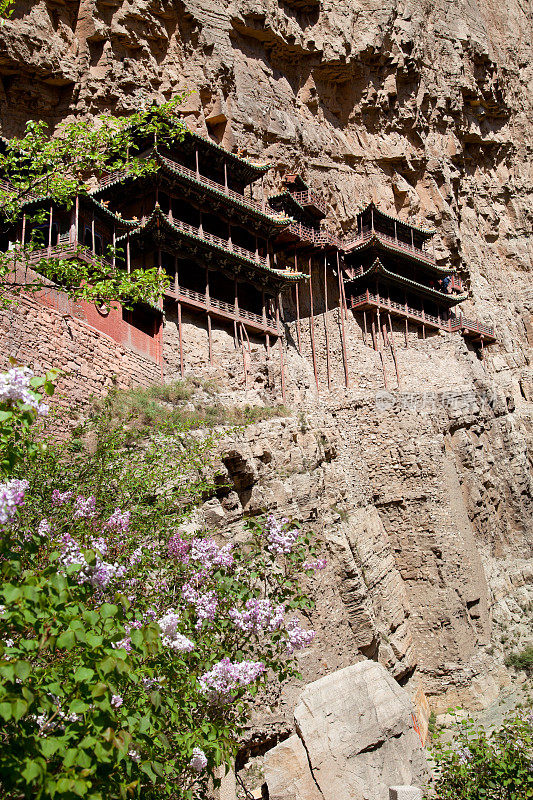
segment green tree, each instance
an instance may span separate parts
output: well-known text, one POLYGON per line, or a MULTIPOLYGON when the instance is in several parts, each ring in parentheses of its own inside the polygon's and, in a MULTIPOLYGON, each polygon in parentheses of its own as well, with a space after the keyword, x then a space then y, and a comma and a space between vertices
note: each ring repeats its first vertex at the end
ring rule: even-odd
MULTIPOLYGON (((13 225, 20 220, 30 201, 37 207, 43 201, 56 203, 69 209, 77 196, 87 194, 90 188, 88 181, 105 173, 126 172, 135 177, 155 171, 155 159, 139 155, 147 141, 169 144, 183 138, 186 130, 175 113, 185 94, 180 94, 168 102, 158 105, 154 104, 128 117, 117 117, 106 113, 93 120, 62 123, 51 133, 46 123, 41 121, 28 122, 23 136, 10 139, 0 157, 0 202, 4 232, 13 231, 13 225)), ((45 283, 38 278, 20 283, 14 275, 14 265, 30 266, 39 274, 58 283, 71 297, 101 301, 119 300, 128 304, 141 300, 157 301, 168 281, 155 269, 135 270, 129 274, 112 264, 112 250, 104 257, 96 257, 88 264, 75 258, 47 258, 43 250, 43 242, 37 230, 23 248, 0 253, 0 292, 39 291, 45 283), (43 251, 43 257, 36 260, 36 251, 43 251)), ((46 219, 45 211, 34 211, 29 214, 28 225, 42 224, 46 219)))

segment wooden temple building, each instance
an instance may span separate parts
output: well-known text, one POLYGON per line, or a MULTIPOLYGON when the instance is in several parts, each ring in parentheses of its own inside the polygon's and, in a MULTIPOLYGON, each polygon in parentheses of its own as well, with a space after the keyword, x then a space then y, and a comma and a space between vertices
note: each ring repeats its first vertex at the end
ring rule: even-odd
MULTIPOLYGON (((183 376, 187 367, 184 355, 182 317, 185 312, 205 325, 209 362, 214 363, 212 325, 223 326, 233 338, 234 348, 250 351, 250 338, 263 340, 268 357, 275 346, 280 360, 281 388, 285 397, 283 337, 288 330, 282 323, 294 323, 296 348, 302 353, 302 319, 308 318, 312 359, 316 383, 319 388, 314 316, 324 313, 328 388, 332 381, 327 312, 338 308, 345 382, 348 387, 348 309, 361 316, 365 342, 378 349, 379 335, 387 325, 392 332, 392 317, 417 326, 424 333, 432 329, 461 332, 465 337, 482 344, 495 341, 493 329, 454 314, 452 309, 468 296, 454 270, 437 264, 430 246, 432 233, 385 214, 371 203, 357 215, 357 231, 353 239, 342 241, 323 225, 328 212, 324 198, 296 174, 285 174, 281 193, 266 198, 262 179, 271 165, 259 164, 228 151, 210 139, 190 131, 180 141, 164 146, 150 139, 143 142, 143 155, 154 160, 157 169, 137 176, 126 171, 101 177, 88 194, 79 196, 70 211, 46 197, 29 199, 17 231, 0 243, 1 249, 19 248, 37 234, 43 247, 30 253, 30 266, 44 258, 77 258, 88 262, 102 256, 126 271, 155 267, 167 274, 170 284, 158 305, 142 304, 129 311, 118 306, 97 308, 81 301, 73 310, 90 325, 162 365, 165 361, 163 328, 168 320, 176 320, 179 373, 183 376), (47 222, 36 227, 30 221, 35 209, 47 210, 47 222), (313 286, 320 291, 320 309, 316 307, 313 286)), ((44 304, 57 305, 52 288, 41 295, 44 304)), ((245 386, 248 370, 244 361, 245 386)))
POLYGON ((452 268, 437 264, 431 247, 433 232, 402 221, 381 211, 372 202, 357 214, 357 235, 344 243, 344 281, 348 307, 358 313, 362 313, 365 339, 371 335, 375 349, 383 328, 392 330, 391 318, 404 320, 407 340, 408 327, 411 322, 420 329, 424 339, 427 330, 459 331, 468 339, 482 344, 496 341, 491 327, 455 314, 452 309, 468 297, 460 278, 452 268))

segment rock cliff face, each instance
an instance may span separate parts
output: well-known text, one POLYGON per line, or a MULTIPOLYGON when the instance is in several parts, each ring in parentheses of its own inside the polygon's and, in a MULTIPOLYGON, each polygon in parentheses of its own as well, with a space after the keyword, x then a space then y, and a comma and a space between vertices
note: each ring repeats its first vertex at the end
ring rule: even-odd
MULTIPOLYGON (((389 353, 382 365, 353 316, 346 320, 351 390, 343 390, 339 311, 328 311, 333 392, 325 392, 324 316, 320 286, 316 285, 318 370, 323 391, 317 398, 309 352, 309 323, 305 321, 301 357, 294 348, 295 332, 289 322, 286 358, 291 405, 301 408, 290 419, 259 424, 226 445, 224 460, 235 490, 205 506, 208 520, 227 535, 239 532, 242 515, 266 507, 294 516, 318 532, 329 555, 329 566, 316 583, 318 643, 301 661, 306 681, 353 663, 360 655, 377 659, 414 692, 420 685, 437 711, 457 702, 480 708, 495 698, 508 677, 502 663, 501 626, 508 626, 506 647, 531 634, 526 618, 533 599, 531 556, 533 389, 533 296, 531 278, 533 199, 531 174, 532 114, 530 87, 533 80, 531 17, 524 0, 334 0, 218 0, 90 0, 29 3, 19 0, 13 18, 0 28, 1 122, 3 136, 19 133, 25 120, 37 116, 54 123, 74 115, 93 115, 107 108, 123 114, 152 98, 166 99, 184 86, 195 90, 183 109, 188 122, 226 145, 275 164, 266 189, 276 188, 280 173, 294 167, 329 200, 329 224, 339 232, 350 232, 357 206, 371 197, 392 213, 436 227, 436 258, 457 268, 471 292, 464 311, 495 325, 499 344, 477 354, 459 338, 445 335, 422 339, 396 330, 399 376, 389 353)), ((288 687, 273 715, 258 714, 257 729, 264 740, 289 730, 295 693, 288 687)), ((252 343, 253 393, 264 391, 266 369, 259 347, 252 343)))

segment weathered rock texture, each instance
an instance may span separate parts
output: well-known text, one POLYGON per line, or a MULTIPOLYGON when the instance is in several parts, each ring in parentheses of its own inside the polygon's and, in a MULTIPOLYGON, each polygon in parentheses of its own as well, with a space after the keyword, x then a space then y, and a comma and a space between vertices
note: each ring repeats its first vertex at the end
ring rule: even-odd
POLYGON ((390 785, 426 784, 428 776, 428 769, 420 739, 413 726, 413 708, 408 696, 381 666, 373 662, 365 661, 322 678, 306 687, 294 712, 297 733, 268 752, 265 759, 265 776, 271 800, 387 800, 390 785))
MULTIPOLYGON (((492 700, 509 677, 502 665, 505 650, 531 635, 527 614, 532 599, 531 536, 532 487, 530 474, 533 421, 531 246, 532 36, 530 12, 523 0, 435 0, 326 0, 314 2, 239 0, 123 0, 20 3, 11 21, 0 28, 0 116, 3 135, 19 133, 26 119, 37 115, 53 123, 74 115, 92 115, 109 108, 119 113, 138 108, 143 99, 168 97, 184 86, 196 90, 183 109, 188 122, 224 143, 277 165, 266 186, 273 189, 285 168, 296 169, 329 200, 329 223, 340 232, 350 232, 357 205, 372 197, 386 210, 435 226, 437 260, 455 265, 472 293, 463 310, 495 325, 499 341, 482 356, 456 336, 432 336, 427 339, 395 329, 400 381, 389 350, 384 352, 384 371, 378 354, 365 344, 359 320, 346 320, 351 390, 344 392, 339 317, 332 285, 328 316, 333 393, 326 392, 324 291, 317 276, 315 328, 321 396, 317 398, 311 361, 309 320, 302 322, 302 356, 296 352, 290 297, 284 299, 288 338, 286 354, 289 397, 296 410, 292 419, 259 424, 229 444, 225 462, 235 489, 206 505, 206 516, 224 535, 240 535, 242 515, 268 508, 294 516, 319 533, 329 557, 328 569, 315 580, 317 643, 300 661, 307 681, 349 665, 364 655, 378 660, 413 691, 423 690, 436 712, 458 702, 479 708, 492 700)), ((295 689, 286 687, 273 714, 257 713, 255 737, 263 742, 291 731, 295 689)), ((262 346, 251 342, 249 399, 267 396, 269 387, 279 387, 279 360, 266 364, 262 346)), ((218 374, 227 392, 245 381, 228 337, 222 330, 214 341, 218 374)), ((206 370, 206 336, 200 327, 186 321, 187 369, 206 370)), ((166 332, 171 341, 173 321, 169 319, 166 332)))

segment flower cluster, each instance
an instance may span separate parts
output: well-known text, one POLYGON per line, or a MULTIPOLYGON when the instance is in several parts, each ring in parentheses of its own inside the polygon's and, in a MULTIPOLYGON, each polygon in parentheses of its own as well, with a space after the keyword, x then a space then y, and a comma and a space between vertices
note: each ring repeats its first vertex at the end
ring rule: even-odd
POLYGON ((52 505, 56 506, 60 506, 67 502, 72 498, 73 492, 69 490, 70 491, 61 492, 55 488, 52 493, 51 497, 52 505))
POLYGON ((204 752, 199 748, 195 747, 193 750, 193 756, 190 761, 190 766, 198 773, 203 771, 207 765, 208 762, 204 752))
POLYGON ((263 662, 253 661, 232 662, 226 656, 198 679, 202 692, 211 700, 231 701, 236 691, 240 688, 247 686, 259 678, 265 671, 265 666, 263 662))
POLYGON ((177 630, 180 618, 179 614, 175 611, 171 610, 157 620, 157 622, 162 632, 162 642, 163 646, 168 647, 178 652, 191 652, 195 646, 193 642, 177 630))
POLYGON ((28 368, 24 367, 15 367, 0 375, 0 403, 13 402, 19 401, 28 406, 39 414, 44 415, 48 413, 49 407, 46 403, 42 403, 38 394, 31 390, 30 385, 30 381, 34 377, 34 373, 28 368))
POLYGON ((51 528, 50 524, 46 518, 43 518, 40 522, 38 528, 37 533, 39 537, 43 538, 47 538, 51 532, 51 528))
POLYGON ((278 522, 272 514, 267 519, 266 531, 267 541, 267 548, 271 553, 278 554, 289 554, 292 550, 300 534, 299 530, 295 528, 288 528, 288 521, 285 517, 278 522))
POLYGON ((182 588, 182 598, 187 602, 195 606, 197 620, 195 628, 200 629, 205 621, 213 621, 218 607, 218 600, 213 591, 209 591, 203 594, 197 591, 190 583, 186 583, 182 588))
POLYGON ((74 518, 78 519, 85 518, 91 518, 95 516, 96 512, 96 499, 92 495, 86 498, 82 495, 77 496, 75 501, 74 518))
POLYGON ((102 556, 106 549, 105 542, 101 539, 95 539, 90 543, 102 552, 96 552, 96 561, 94 565, 88 564, 78 544, 69 533, 65 533, 61 539, 62 552, 59 559, 60 563, 66 568, 75 565, 80 567, 77 576, 78 583, 82 584, 87 582, 100 591, 104 590, 113 579, 123 577, 126 573, 126 568, 116 563, 110 563, 105 561, 102 556))
POLYGON ((232 543, 219 547, 213 539, 209 539, 198 537, 194 537, 191 543, 190 554, 191 560, 199 562, 205 569, 212 569, 216 567, 220 567, 230 569, 233 565, 232 543))
POLYGON ((229 615, 235 626, 240 630, 246 632, 252 632, 259 635, 265 632, 272 632, 281 628, 284 621, 284 606, 280 605, 273 607, 268 599, 251 599, 245 602, 245 608, 242 612, 235 608, 229 609, 229 615))
POLYGON ((122 533, 126 533, 129 529, 130 517, 130 512, 128 511, 123 512, 117 507, 106 523, 107 527, 122 533))
POLYGON ((0 527, 10 522, 13 517, 18 506, 22 505, 24 501, 25 492, 28 487, 28 481, 16 479, 12 479, 6 483, 0 484, 0 527))
POLYGON ((188 555, 191 545, 190 541, 182 538, 179 534, 174 534, 170 539, 167 546, 169 555, 174 558, 180 563, 187 564, 189 560, 189 555, 188 555))
POLYGON ((304 648, 309 645, 314 638, 316 634, 314 630, 306 630, 301 627, 297 618, 295 617, 287 623, 286 630, 288 635, 287 650, 291 653, 304 648))
POLYGON ((302 564, 302 569, 307 570, 317 571, 325 569, 327 565, 327 561, 326 558, 320 558, 314 561, 307 561, 302 564))

